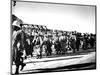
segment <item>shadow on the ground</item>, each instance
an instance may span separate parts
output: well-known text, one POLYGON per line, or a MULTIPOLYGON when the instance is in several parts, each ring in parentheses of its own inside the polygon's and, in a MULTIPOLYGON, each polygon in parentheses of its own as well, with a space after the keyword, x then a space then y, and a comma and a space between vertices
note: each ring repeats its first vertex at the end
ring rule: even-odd
MULTIPOLYGON (((87 70, 91 70, 96 69, 96 63, 84 63, 86 64, 81 64, 68 66, 61 67, 53 68, 48 68, 42 69, 38 69, 24 70, 25 71, 23 72, 28 71, 27 72, 28 73, 19 73, 21 74, 19 75, 28 74, 41 73, 55 72, 59 72, 70 71, 74 71, 87 70), (30 71, 32 72, 28 72, 29 71, 30 71)), ((13 73, 13 75, 14 75, 14 74, 13 73)))

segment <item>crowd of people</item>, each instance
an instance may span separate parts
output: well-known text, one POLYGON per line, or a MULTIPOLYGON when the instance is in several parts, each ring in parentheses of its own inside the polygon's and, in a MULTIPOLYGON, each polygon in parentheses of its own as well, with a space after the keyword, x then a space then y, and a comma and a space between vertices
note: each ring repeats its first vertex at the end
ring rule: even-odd
POLYGON ((60 54, 63 55, 61 54, 65 54, 69 51, 72 51, 74 54, 77 50, 78 52, 80 48, 85 50, 89 48, 93 48, 95 47, 96 39, 94 34, 85 34, 84 32, 83 36, 81 33, 75 32, 60 31, 58 30, 55 31, 47 29, 46 30, 44 29, 34 28, 35 25, 23 24, 22 28, 23 29, 18 32, 17 33, 16 39, 15 40, 14 45, 16 45, 18 49, 25 50, 26 56, 31 55, 32 57, 34 53, 37 53, 37 58, 41 58, 42 56, 42 54, 48 56, 54 54, 58 54, 56 55, 60 54))
POLYGON ((47 26, 39 25, 27 24, 23 24, 22 25, 22 21, 20 21, 17 17, 14 17, 12 21, 16 21, 16 18, 21 22, 20 24, 19 27, 14 25, 12 25, 12 48, 13 52, 12 50, 13 55, 12 53, 13 59, 11 60, 15 61, 16 67, 17 65, 16 70, 16 74, 18 73, 19 65, 22 65, 22 67, 21 71, 25 65, 23 62, 23 58, 22 59, 23 53, 22 55, 23 51, 25 53, 25 57, 24 57, 26 60, 28 55, 29 56, 34 57, 32 56, 36 55, 37 59, 41 59, 44 56, 58 55, 62 55, 67 54, 70 50, 73 53, 75 53, 81 49, 86 50, 90 48, 95 49, 96 45, 96 36, 95 34, 81 33, 74 31, 71 32, 59 30, 51 30, 46 27, 47 26), (19 60, 21 59, 22 61, 19 60))

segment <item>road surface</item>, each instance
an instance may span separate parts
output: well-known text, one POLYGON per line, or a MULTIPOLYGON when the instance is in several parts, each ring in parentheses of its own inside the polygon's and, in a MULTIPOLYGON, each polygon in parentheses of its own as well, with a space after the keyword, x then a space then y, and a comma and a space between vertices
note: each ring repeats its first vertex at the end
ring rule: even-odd
MULTIPOLYGON (((48 72, 63 71, 76 70, 89 69, 96 68, 96 64, 94 63, 96 63, 95 54, 96 56, 95 52, 89 52, 87 53, 82 53, 79 55, 65 56, 50 58, 43 58, 41 59, 29 58, 26 60, 24 60, 24 63, 26 63, 26 65, 23 70, 18 73, 22 74, 26 74, 29 73, 27 74, 36 73, 48 72)), ((15 72, 15 68, 16 68, 14 64, 12 67, 12 74, 16 73, 15 72)))

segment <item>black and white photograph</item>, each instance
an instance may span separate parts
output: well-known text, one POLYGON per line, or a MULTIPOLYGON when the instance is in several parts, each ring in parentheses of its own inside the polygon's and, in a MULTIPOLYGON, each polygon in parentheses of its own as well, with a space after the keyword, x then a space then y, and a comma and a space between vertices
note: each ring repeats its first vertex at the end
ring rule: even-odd
POLYGON ((89 5, 73 4, 61 3, 45 2, 31 1, 15 0, 11 0, 11 58, 10 56, 11 62, 11 74, 14 75, 18 74, 21 75, 33 74, 44 73, 71 71, 91 70, 97 69, 96 68, 96 5, 89 5))

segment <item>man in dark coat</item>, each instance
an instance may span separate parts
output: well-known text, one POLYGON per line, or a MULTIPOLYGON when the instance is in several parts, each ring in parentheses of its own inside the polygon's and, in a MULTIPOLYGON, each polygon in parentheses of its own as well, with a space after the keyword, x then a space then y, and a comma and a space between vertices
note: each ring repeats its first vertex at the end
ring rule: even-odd
POLYGON ((80 43, 80 38, 77 34, 76 41, 76 47, 77 51, 79 51, 80 43))
POLYGON ((52 52, 51 45, 52 47, 52 42, 50 42, 49 38, 47 41, 47 56, 49 56, 53 53, 52 52))
POLYGON ((47 56, 51 55, 52 51, 51 47, 52 45, 52 44, 48 38, 47 40, 43 41, 42 46, 45 45, 46 45, 46 56, 47 56))
POLYGON ((58 56, 61 52, 61 44, 59 40, 57 40, 56 42, 55 40, 55 45, 56 53, 58 56))
POLYGON ((32 43, 32 39, 35 37, 29 36, 26 38, 26 41, 24 45, 25 45, 24 48, 25 48, 26 56, 31 55, 31 58, 33 56, 32 52, 33 54, 33 49, 34 43, 32 43))
POLYGON ((95 40, 93 35, 91 35, 90 40, 90 44, 92 49, 93 48, 95 43, 95 40))
POLYGON ((71 48, 73 49, 73 53, 75 53, 76 46, 76 42, 74 38, 71 38, 70 43, 71 41, 71 48))
POLYGON ((24 66, 27 65, 23 63, 23 58, 22 58, 23 53, 22 53, 25 47, 24 47, 24 44, 25 44, 25 33, 24 33, 24 30, 21 28, 22 30, 20 30, 16 33, 16 36, 14 41, 13 48, 14 51, 13 52, 14 61, 16 66, 16 72, 15 72, 17 74, 19 73, 19 67, 21 65, 22 68, 21 70, 23 69, 24 66), (19 49, 17 46, 18 43, 20 43, 19 49), (20 60, 21 59, 21 60, 20 60), (22 61, 21 61, 22 60, 22 61))

